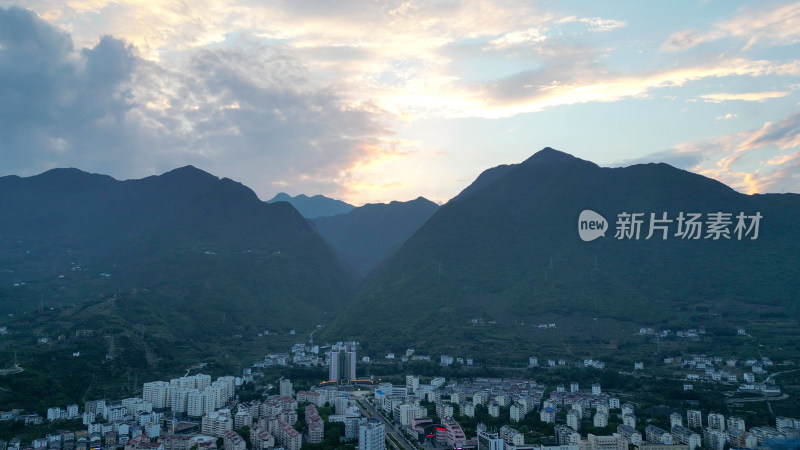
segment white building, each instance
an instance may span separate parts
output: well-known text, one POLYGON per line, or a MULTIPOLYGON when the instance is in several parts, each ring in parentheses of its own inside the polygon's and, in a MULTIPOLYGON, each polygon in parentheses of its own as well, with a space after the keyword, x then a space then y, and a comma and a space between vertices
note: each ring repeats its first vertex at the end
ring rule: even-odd
POLYGON ((678 412, 675 412, 670 415, 670 428, 672 428, 676 426, 683 426, 683 422, 682 417, 678 412))
POLYGON ((363 419, 359 427, 359 437, 358 450, 385 450, 385 429, 383 424, 380 419, 374 418, 367 419, 363 419))
POLYGON ((708 428, 713 429, 711 430, 725 431, 725 419, 724 415, 716 413, 708 413, 707 420, 708 428))
POLYGON ((482 430, 477 432, 478 442, 478 446, 480 450, 504 450, 504 445, 503 440, 500 438, 498 433, 490 433, 484 430, 482 430))
POLYGON ((690 429, 685 427, 676 425, 672 427, 671 431, 673 439, 673 442, 688 445, 689 450, 695 450, 695 448, 700 447, 702 443, 702 440, 699 434, 696 433, 690 429))
POLYGON ((625 414, 623 417, 623 424, 628 426, 632 428, 636 428, 636 416, 633 414, 625 414))
POLYGON ((144 383, 143 388, 143 396, 144 400, 150 402, 153 406, 155 408, 159 409, 168 407, 168 391, 169 383, 162 381, 154 381, 152 382, 144 383))
POLYGON ((293 384, 292 384, 291 380, 287 378, 282 378, 279 383, 279 395, 285 397, 290 397, 294 396, 293 384))
POLYGON ((47 409, 47 420, 52 421, 61 419, 61 409, 58 407, 52 407, 47 409))
POLYGON ((202 417, 206 412, 206 406, 208 402, 209 393, 195 389, 190 391, 187 397, 187 407, 186 412, 189 417, 202 417))
POLYGON ((416 393, 416 392, 419 388, 419 376, 411 375, 407 375, 406 378, 406 387, 409 393, 416 393))
POLYGON ((702 428, 702 416, 701 411, 697 410, 687 410, 687 426, 690 428, 698 429, 702 428))
POLYGON ((729 417, 726 421, 726 425, 727 429, 735 431, 742 432, 746 431, 745 428, 745 422, 743 418, 737 417, 729 417))
POLYGON ((526 408, 522 404, 514 402, 510 407, 510 420, 515 422, 519 422, 523 419, 527 412, 526 408))
POLYGON ((579 412, 573 409, 568 412, 566 419, 567 426, 571 428, 576 431, 580 429, 581 416, 579 412))

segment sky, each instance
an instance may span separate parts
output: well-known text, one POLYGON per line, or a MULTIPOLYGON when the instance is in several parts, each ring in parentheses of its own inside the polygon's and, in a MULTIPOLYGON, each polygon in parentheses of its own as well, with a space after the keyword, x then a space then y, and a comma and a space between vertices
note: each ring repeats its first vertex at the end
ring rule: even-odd
POLYGON ((714 0, 633 2, 480 0, 338 1, 118 0, 0 0, 0 175, 34 175, 55 167, 73 167, 122 179, 141 178, 190 164, 213 174, 243 182, 265 200, 280 192, 334 197, 357 205, 425 197, 441 203, 453 197, 487 168, 522 161, 542 148, 550 146, 605 167, 661 161, 716 179, 743 193, 800 192, 800 2, 714 0))

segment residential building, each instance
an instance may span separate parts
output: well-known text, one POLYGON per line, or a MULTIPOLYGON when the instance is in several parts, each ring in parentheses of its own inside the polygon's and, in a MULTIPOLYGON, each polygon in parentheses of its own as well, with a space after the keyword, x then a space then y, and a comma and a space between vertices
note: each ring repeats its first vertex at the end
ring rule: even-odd
MULTIPOLYGON (((413 420, 425 417, 427 416, 427 410, 425 407, 409 404, 400 404, 395 410, 395 420, 403 426, 410 426, 413 420)), ((450 412, 452 417, 452 406, 450 412)))
POLYGON ((713 430, 725 431, 725 419, 724 415, 717 413, 709 413, 707 417, 707 427, 713 430))
POLYGON ((527 410, 524 406, 519 403, 514 402, 510 407, 510 420, 515 422, 519 422, 523 419, 527 412, 527 410))
POLYGON ((419 376, 411 375, 407 375, 406 378, 406 387, 409 393, 416 393, 416 392, 419 388, 419 376))
POLYGON ((580 434, 573 428, 571 426, 557 425, 554 430, 555 437, 556 439, 556 443, 560 445, 572 445, 580 443, 580 434))
POLYGON ((596 427, 600 428, 608 426, 608 414, 603 412, 598 412, 594 415, 593 422, 594 427, 596 427))
POLYGON ((473 403, 467 402, 460 406, 460 410, 462 414, 468 417, 474 417, 475 415, 475 408, 473 403))
POLYGON ((678 425, 674 425, 671 430, 673 442, 688 445, 689 450, 694 450, 702 445, 702 441, 700 435, 688 428, 678 425))
POLYGON ((385 429, 383 424, 379 418, 370 418, 368 419, 362 419, 359 428, 359 437, 358 450, 385 450, 385 429))
POLYGON ((201 430, 204 435, 207 435, 219 437, 223 437, 226 431, 231 431, 234 424, 230 414, 230 410, 226 409, 222 409, 203 416, 201 424, 201 430))
POLYGON ((648 443, 671 445, 673 444, 672 436, 670 432, 660 428, 653 425, 647 425, 645 429, 645 438, 648 443))
POLYGON ((703 429, 703 441, 707 450, 724 450, 725 446, 728 442, 728 438, 727 434, 723 430, 707 427, 703 429))
POLYGON ((703 425, 702 422, 702 416, 701 411, 697 410, 687 410, 687 427, 694 429, 701 429, 703 425))
POLYGON ((726 429, 736 431, 742 432, 746 431, 745 428, 745 422, 743 418, 737 417, 728 417, 726 421, 726 429))
POLYGON ((234 417, 234 428, 250 427, 253 422, 253 417, 249 409, 241 408, 240 407, 234 417))
POLYGON ((305 413, 305 420, 308 427, 307 436, 307 443, 321 443, 324 438, 324 423, 315 406, 311 404, 306 406, 305 413))
POLYGON ((500 438, 498 433, 491 433, 484 430, 477 432, 478 442, 478 446, 477 450, 504 450, 503 440, 500 438))
POLYGON ((282 378, 279 383, 279 395, 283 397, 290 397, 294 396, 294 392, 293 387, 291 380, 287 378, 282 378))
POLYGON ((642 443, 642 438, 641 433, 634 429, 633 427, 624 424, 617 427, 617 432, 621 437, 625 439, 627 443, 638 445, 642 443))
POLYGON ((623 439, 617 434, 610 436, 597 436, 593 434, 588 434, 585 444, 580 447, 586 450, 628 450, 628 446, 625 440, 623 439))
POLYGON ((581 416, 579 412, 573 409, 568 412, 566 419, 567 426, 571 428, 576 431, 578 431, 580 427, 581 420, 581 416))
POLYGON ((441 425, 436 427, 435 432, 437 441, 445 445, 450 448, 463 447, 466 443, 466 437, 464 432, 460 425, 451 417, 445 417, 441 419, 441 425))
POLYGON ((276 436, 276 440, 280 446, 284 447, 285 450, 299 450, 302 445, 302 438, 300 433, 289 423, 279 420, 277 424, 276 436))
POLYGON ((508 426, 502 426, 499 432, 499 436, 504 442, 505 446, 513 445, 516 446, 524 445, 524 435, 520 433, 515 429, 508 426))
POLYGON ((224 450, 246 450, 246 443, 242 436, 237 433, 233 431, 228 431, 223 435, 224 443, 224 450))

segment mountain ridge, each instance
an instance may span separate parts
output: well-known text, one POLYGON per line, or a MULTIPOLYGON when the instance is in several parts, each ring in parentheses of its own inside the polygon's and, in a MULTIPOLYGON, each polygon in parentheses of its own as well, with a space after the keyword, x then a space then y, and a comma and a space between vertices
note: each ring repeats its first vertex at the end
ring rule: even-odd
POLYGON ((316 229, 343 257, 356 271, 359 276, 364 277, 403 243, 438 209, 438 205, 422 197, 405 202, 393 201, 389 203, 368 204, 355 208, 347 213, 326 217, 320 217, 310 220, 316 229))
MULTIPOLYGON (((800 229, 791 217, 800 216, 800 194, 747 196, 709 178, 663 164, 636 165, 625 168, 607 168, 551 150, 491 174, 488 184, 485 171, 467 189, 442 207, 376 271, 344 313, 340 314, 328 332, 347 339, 376 340, 389 347, 381 332, 410 347, 438 346, 491 353, 492 345, 507 345, 490 334, 469 337, 469 319, 483 317, 517 330, 519 321, 532 322, 538 314, 572 321, 575 316, 651 325, 660 320, 675 327, 693 325, 698 320, 683 309, 710 302, 714 311, 749 320, 726 307, 725 298, 751 313, 766 305, 797 308, 800 246, 796 237, 800 229), (666 241, 646 240, 646 227, 639 240, 616 240, 613 232, 618 214, 623 212, 666 213, 674 220, 680 211, 708 214, 716 211, 762 213, 761 236, 756 241, 688 241, 672 236, 666 241), (605 238, 583 243, 577 236, 577 217, 584 208, 596 211, 608 220, 610 229, 605 238), (371 311, 367 326, 362 311, 371 311)), ((524 351, 534 351, 537 344, 528 330, 496 332, 524 351)), ((570 333, 589 332, 572 326, 570 333)), ((589 340, 603 334, 596 330, 589 340)))
POLYGON ((343 201, 331 198, 321 195, 308 196, 303 193, 293 197, 286 193, 282 192, 277 194, 265 203, 287 202, 291 204, 307 219, 313 219, 319 217, 323 217, 332 216, 349 212, 355 207, 343 201))

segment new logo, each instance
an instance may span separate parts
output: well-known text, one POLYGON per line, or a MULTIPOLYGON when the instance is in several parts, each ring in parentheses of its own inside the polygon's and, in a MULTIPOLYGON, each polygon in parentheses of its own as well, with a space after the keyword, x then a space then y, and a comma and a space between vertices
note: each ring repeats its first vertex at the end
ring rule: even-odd
POLYGON ((581 239, 586 242, 592 241, 600 237, 605 237, 605 234, 608 228, 608 223, 604 217, 597 213, 591 210, 583 210, 580 214, 578 220, 578 232, 581 239))

